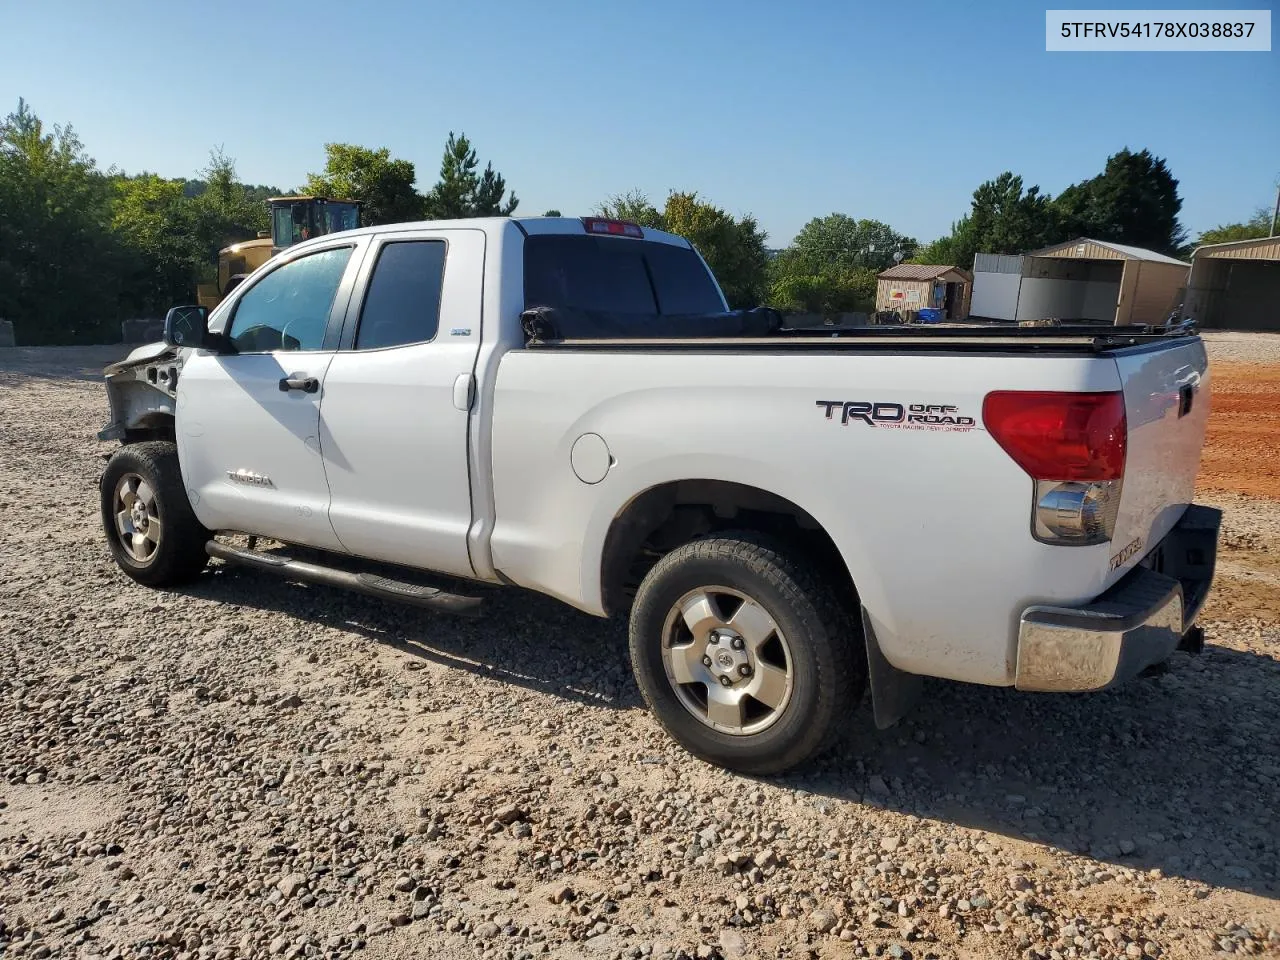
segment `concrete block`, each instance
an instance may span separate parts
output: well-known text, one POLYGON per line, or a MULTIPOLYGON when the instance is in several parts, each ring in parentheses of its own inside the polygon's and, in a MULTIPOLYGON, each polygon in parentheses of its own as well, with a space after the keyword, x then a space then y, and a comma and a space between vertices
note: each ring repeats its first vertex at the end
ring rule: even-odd
POLYGON ((154 318, 135 318, 125 320, 121 322, 122 341, 127 344, 149 343, 161 340, 163 335, 163 320, 154 318))

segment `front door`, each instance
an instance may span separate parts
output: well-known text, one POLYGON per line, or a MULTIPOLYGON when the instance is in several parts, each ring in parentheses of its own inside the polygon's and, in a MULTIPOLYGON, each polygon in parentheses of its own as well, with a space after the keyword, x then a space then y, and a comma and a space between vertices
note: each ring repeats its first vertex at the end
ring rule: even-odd
POLYGON ((327 549, 342 549, 327 517, 329 494, 320 448, 319 413, 322 384, 334 353, 361 252, 362 238, 296 256, 245 282, 228 304, 227 320, 222 326, 233 347, 233 353, 195 349, 184 361, 179 382, 176 416, 180 464, 196 517, 211 530, 234 530, 327 549))
POLYGON ((345 549, 359 556, 464 576, 473 575, 466 538, 472 520, 468 441, 473 370, 479 348, 485 248, 484 232, 462 228, 380 234, 363 261, 340 345, 327 371, 321 408, 321 446, 331 495, 329 518, 345 549))

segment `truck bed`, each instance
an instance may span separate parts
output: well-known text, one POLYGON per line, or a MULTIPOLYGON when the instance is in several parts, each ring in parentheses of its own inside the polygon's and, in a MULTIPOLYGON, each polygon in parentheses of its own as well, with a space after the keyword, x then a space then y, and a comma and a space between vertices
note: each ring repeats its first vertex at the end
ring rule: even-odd
POLYGON ((553 594, 591 613, 604 611, 599 575, 610 525, 639 494, 677 482, 728 483, 768 492, 794 505, 828 534, 840 552, 888 661, 909 672, 999 686, 1015 682, 1018 615, 1030 605, 1075 606, 1089 602, 1120 579, 1157 545, 1191 501, 1208 395, 1179 417, 1180 390, 1208 387, 1201 339, 1182 328, 974 328, 867 328, 825 333, 782 332, 760 337, 623 337, 546 340, 502 355, 493 386, 492 447, 484 456, 494 475, 493 561, 508 580, 553 594), (1067 548, 1035 540, 1032 527, 1035 482, 984 428, 984 399, 993 391, 1124 392, 1128 415, 1128 460, 1114 541, 1067 548), (915 427, 830 414, 848 401, 864 407, 938 411, 938 418, 915 427))

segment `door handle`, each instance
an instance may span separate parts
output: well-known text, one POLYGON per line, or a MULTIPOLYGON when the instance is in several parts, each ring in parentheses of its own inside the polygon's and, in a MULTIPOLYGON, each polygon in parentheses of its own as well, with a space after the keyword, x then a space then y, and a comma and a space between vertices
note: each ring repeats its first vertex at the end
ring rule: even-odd
POLYGON ((1186 416, 1191 411, 1194 397, 1194 391, 1192 386, 1188 384, 1180 387, 1179 392, 1179 397, 1178 418, 1186 416))
POLYGON ((318 392, 319 386, 319 379, 312 377, 286 377, 279 380, 279 389, 283 392, 294 390, 299 390, 306 393, 314 393, 318 392))

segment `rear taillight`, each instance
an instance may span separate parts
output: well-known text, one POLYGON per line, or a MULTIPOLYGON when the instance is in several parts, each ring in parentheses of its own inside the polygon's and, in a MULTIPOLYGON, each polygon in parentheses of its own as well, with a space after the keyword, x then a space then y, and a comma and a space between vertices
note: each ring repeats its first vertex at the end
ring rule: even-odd
POLYGON ((1035 537, 1047 543, 1085 545, 1110 541, 1117 515, 1126 455, 1127 429, 1124 400, 1121 392, 1076 393, 1033 391, 999 391, 988 394, 983 405, 984 427, 1009 456, 1036 481, 1032 524, 1035 537))
POLYGON ((1123 476, 1127 436, 1124 398, 1120 392, 1084 393, 1001 391, 987 394, 983 407, 984 424, 989 433, 1024 470, 1036 480, 1083 481, 1115 480, 1123 476))

